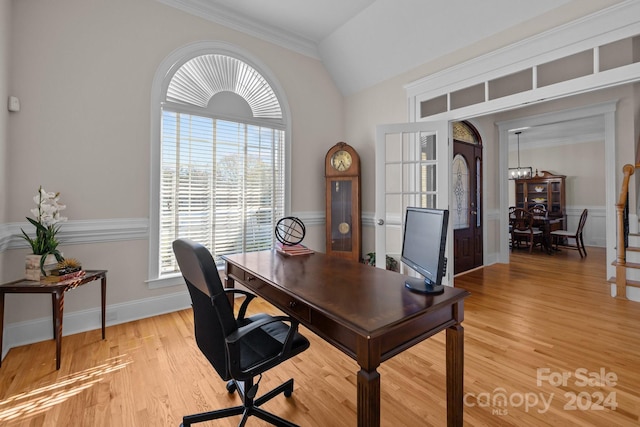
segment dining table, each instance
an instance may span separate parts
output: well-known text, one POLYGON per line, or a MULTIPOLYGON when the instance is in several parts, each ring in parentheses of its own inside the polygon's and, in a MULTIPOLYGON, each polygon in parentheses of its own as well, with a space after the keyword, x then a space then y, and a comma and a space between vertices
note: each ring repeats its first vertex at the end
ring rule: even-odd
POLYGON ((551 232, 556 230, 560 230, 564 229, 564 217, 555 217, 547 215, 533 215, 533 227, 537 228, 543 232, 543 245, 547 253, 552 254, 553 250, 551 238, 551 232))

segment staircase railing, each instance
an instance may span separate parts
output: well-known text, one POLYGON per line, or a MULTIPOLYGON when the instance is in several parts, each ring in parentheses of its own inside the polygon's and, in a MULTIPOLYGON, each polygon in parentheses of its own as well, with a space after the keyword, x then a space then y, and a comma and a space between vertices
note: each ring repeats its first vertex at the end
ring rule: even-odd
POLYGON ((635 166, 627 163, 623 168, 624 177, 618 202, 616 205, 617 217, 617 223, 616 268, 616 296, 626 298, 626 251, 628 239, 628 197, 630 177, 634 174, 635 166))

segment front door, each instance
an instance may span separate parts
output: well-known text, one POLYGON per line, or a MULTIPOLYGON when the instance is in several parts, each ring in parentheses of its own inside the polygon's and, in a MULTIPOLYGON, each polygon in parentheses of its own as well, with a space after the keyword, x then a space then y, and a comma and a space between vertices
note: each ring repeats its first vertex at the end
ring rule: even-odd
MULTIPOLYGON (((483 265, 483 245, 481 193, 482 183, 482 148, 478 138, 464 138, 472 142, 462 141, 455 138, 456 134, 454 125, 454 136, 453 159, 451 170, 452 174, 452 196, 451 219, 454 231, 454 275, 483 265)), ((464 126, 470 126, 463 122, 464 126)))

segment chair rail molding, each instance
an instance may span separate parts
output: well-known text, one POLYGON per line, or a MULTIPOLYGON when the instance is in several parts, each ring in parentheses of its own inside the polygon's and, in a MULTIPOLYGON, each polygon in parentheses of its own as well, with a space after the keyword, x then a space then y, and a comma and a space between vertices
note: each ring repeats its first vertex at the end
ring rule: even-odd
MULTIPOLYGON (((58 235, 59 240, 66 245, 74 244, 101 243, 119 241, 148 239, 149 233, 149 222, 147 218, 123 218, 119 219, 72 220, 62 223, 58 235)), ((34 226, 27 222, 0 224, 0 252, 10 249, 29 248, 28 244, 21 234, 23 229, 29 234, 33 236, 34 226)))

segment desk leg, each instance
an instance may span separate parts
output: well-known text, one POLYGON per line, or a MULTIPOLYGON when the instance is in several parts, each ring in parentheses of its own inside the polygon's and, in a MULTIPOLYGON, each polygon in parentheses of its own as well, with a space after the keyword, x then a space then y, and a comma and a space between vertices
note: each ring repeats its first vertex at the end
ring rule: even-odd
POLYGON ((362 368, 357 375, 357 419, 359 427, 376 427, 380 426, 380 374, 375 370, 369 372, 362 368))
POLYGON ((464 364, 464 328, 458 324, 446 329, 446 382, 447 404, 447 427, 461 427, 463 424, 463 386, 464 364))
POLYGON ((4 313, 4 309, 5 293, 3 292, 1 293, 0 294, 0 368, 2 364, 3 340, 3 329, 4 313))
POLYGON ((104 275, 101 280, 101 309, 102 331, 102 338, 104 341, 105 337, 105 333, 106 311, 106 290, 107 282, 106 275, 104 275))
POLYGON ((61 352, 62 330, 63 321, 64 295, 64 291, 60 290, 53 293, 52 296, 54 304, 54 336, 56 340, 56 370, 60 369, 61 352))

